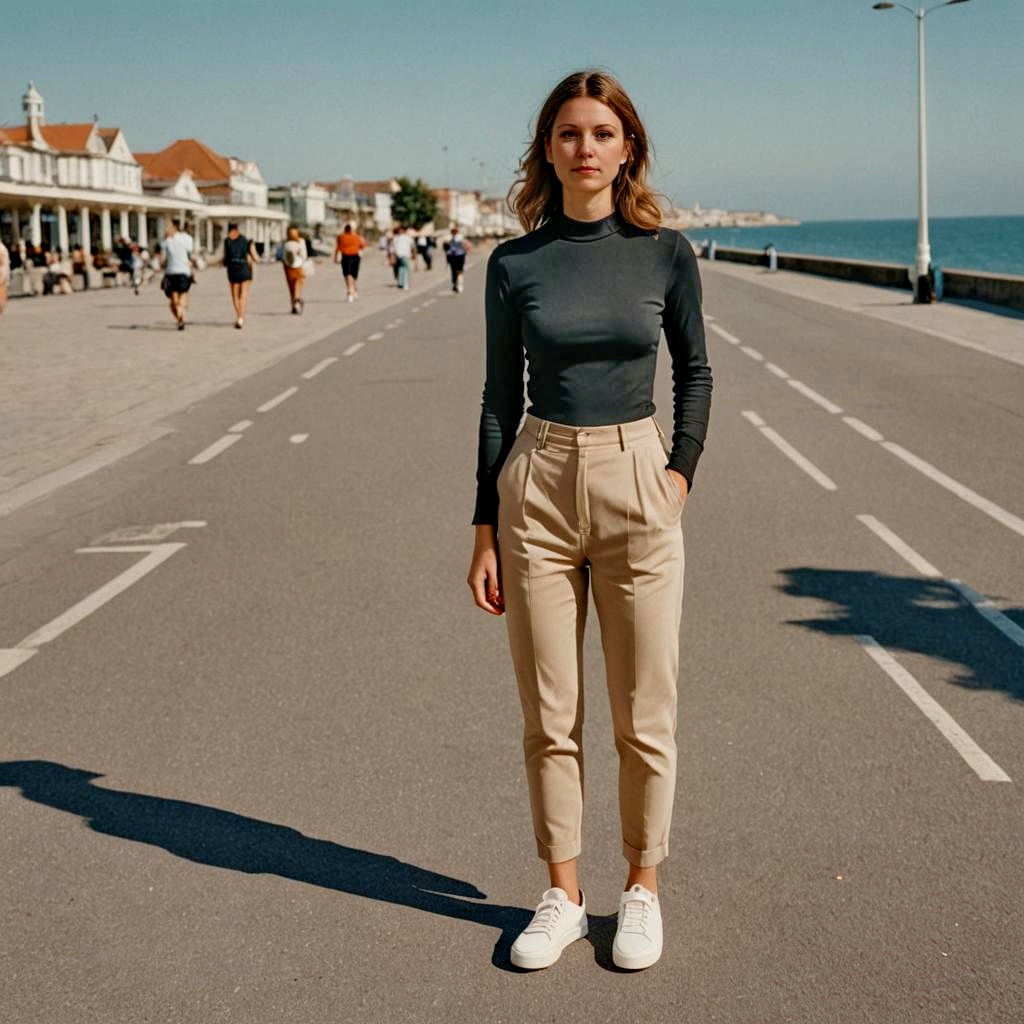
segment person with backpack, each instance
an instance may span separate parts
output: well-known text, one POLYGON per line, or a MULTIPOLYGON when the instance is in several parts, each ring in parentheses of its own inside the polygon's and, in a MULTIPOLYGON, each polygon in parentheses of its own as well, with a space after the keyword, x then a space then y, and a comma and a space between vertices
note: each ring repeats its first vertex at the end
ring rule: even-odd
POLYGON ((240 330, 243 326, 249 291, 253 277, 253 266, 257 259, 254 243, 239 233, 238 223, 229 223, 227 235, 224 240, 223 264, 226 269, 232 301, 236 314, 235 328, 240 330))
POLYGON ((287 238, 282 248, 282 259, 286 281, 291 299, 291 313, 296 314, 301 314, 303 307, 303 301, 301 295, 305 279, 305 266, 307 262, 307 247, 296 226, 289 226, 287 233, 287 238))
POLYGON ((444 244, 447 260, 451 271, 452 287, 453 292, 459 293, 463 292, 463 277, 466 254, 471 250, 471 246, 458 229, 458 225, 453 223, 451 227, 451 234, 444 244))

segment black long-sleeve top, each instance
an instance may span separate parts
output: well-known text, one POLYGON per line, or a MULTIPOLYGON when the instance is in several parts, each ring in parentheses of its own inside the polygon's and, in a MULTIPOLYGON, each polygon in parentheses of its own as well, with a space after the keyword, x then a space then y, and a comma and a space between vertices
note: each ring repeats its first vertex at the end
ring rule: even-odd
POLYGON ((497 475, 516 437, 524 408, 523 375, 528 362, 527 392, 532 415, 563 424, 589 426, 633 421, 654 415, 653 390, 660 332, 664 330, 672 362, 674 411, 671 454, 666 465, 692 480, 706 438, 713 380, 707 359, 701 306, 702 292, 695 253, 685 237, 674 229, 644 230, 628 223, 617 212, 599 221, 575 221, 560 213, 533 232, 500 244, 488 259, 486 283, 486 374, 479 430, 476 505, 472 524, 497 524, 497 475))

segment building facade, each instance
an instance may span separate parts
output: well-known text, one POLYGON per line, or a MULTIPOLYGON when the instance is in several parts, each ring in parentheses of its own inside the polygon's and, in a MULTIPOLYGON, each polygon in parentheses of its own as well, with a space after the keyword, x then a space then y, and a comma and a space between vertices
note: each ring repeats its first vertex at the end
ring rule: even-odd
POLYGON ((267 206, 266 186, 255 162, 222 157, 195 140, 180 140, 158 154, 134 154, 119 128, 104 128, 95 123, 47 125, 42 97, 31 82, 21 100, 26 124, 0 129, 0 236, 9 248, 23 244, 64 251, 80 245, 86 253, 109 252, 118 237, 146 246, 162 237, 167 219, 179 218, 201 248, 213 250, 229 220, 238 220, 252 239, 271 242, 281 239, 288 218, 267 206))

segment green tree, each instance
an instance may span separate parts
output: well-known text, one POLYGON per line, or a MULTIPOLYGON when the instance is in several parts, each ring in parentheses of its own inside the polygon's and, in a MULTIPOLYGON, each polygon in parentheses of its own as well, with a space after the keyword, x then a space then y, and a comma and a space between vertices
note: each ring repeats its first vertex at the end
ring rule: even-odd
POLYGON ((433 219, 437 211, 437 200, 426 183, 419 178, 413 183, 407 176, 396 179, 400 190, 392 196, 392 215, 394 220, 403 226, 418 229, 433 219))

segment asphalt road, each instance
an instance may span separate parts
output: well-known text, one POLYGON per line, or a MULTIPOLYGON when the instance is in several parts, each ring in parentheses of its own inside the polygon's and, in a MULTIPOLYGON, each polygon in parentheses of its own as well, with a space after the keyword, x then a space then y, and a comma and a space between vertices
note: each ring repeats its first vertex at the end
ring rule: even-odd
MULTIPOLYGON (((625 866, 619 851, 614 758, 596 619, 588 630, 587 802, 581 868, 592 932, 543 973, 512 969, 507 951, 547 882, 533 847, 520 745, 520 715, 502 621, 474 609, 465 580, 472 543, 473 470, 483 362, 482 261, 467 276, 466 293, 410 297, 191 407, 152 445, 5 518, 0 576, 0 1016, 6 1022, 631 1021, 1008 1024, 1024 1017, 1024 856, 1024 631, 1024 368, 914 332, 704 271, 714 391, 711 432, 683 518, 687 557, 680 687, 679 780, 671 855, 660 871, 667 949, 656 967, 634 975, 615 970, 609 953, 625 866), (207 462, 190 461, 231 432, 240 438, 207 462)), ((671 424, 668 354, 663 348, 656 398, 663 427, 671 424)))

